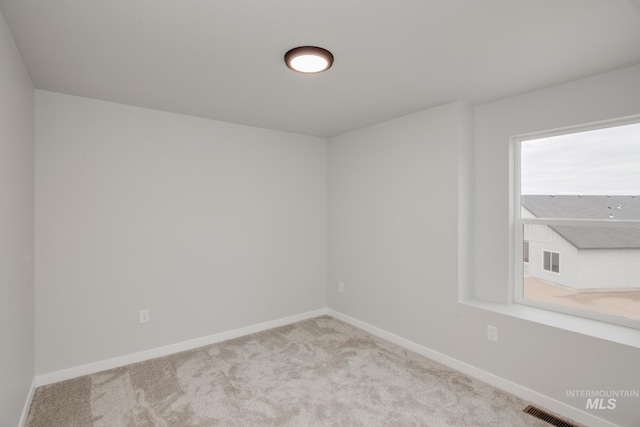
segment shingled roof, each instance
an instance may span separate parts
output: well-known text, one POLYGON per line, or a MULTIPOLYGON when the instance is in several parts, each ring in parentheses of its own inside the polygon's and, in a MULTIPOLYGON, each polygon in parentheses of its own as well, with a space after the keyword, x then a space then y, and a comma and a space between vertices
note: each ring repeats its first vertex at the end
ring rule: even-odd
MULTIPOLYGON (((605 219, 640 219, 640 196, 588 196, 566 195, 525 195, 521 197, 521 205, 537 218, 605 219)), ((579 249, 612 249, 617 248, 640 249, 640 227, 608 227, 574 226, 553 226, 552 228, 575 247, 579 249)))

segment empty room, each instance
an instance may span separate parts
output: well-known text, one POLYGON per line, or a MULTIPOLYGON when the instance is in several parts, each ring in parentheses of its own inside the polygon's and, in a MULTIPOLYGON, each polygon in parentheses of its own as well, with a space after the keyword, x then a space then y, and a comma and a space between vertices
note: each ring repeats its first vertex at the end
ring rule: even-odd
POLYGON ((0 427, 167 426, 640 426, 640 0, 472 0, 326 1, 0 0, 0 427))

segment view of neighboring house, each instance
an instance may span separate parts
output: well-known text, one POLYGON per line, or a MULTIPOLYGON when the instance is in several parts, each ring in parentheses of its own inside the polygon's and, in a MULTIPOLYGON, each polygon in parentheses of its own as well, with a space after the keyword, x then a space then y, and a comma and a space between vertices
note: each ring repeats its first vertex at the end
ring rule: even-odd
MULTIPOLYGON (((525 275, 576 289, 591 289, 640 288, 640 227, 549 226, 543 225, 526 225, 524 231, 524 251, 525 275)), ((640 196, 525 195, 521 197, 522 218, 618 219, 640 219, 640 196)))

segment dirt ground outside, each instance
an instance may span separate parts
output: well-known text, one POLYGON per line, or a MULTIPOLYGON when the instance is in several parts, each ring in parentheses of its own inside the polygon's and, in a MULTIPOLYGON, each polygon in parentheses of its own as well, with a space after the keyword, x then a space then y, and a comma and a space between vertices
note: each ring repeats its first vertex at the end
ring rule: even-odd
POLYGON ((524 296, 528 299, 597 312, 640 321, 640 288, 626 289, 606 291, 602 290, 593 291, 589 290, 575 290, 527 276, 524 280, 524 296))

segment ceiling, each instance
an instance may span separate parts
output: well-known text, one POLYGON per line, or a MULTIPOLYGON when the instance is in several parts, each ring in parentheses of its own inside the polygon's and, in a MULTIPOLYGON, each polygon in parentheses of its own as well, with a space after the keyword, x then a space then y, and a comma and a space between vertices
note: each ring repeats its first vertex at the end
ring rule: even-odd
POLYGON ((637 0, 155 0, 0 0, 0 9, 11 30, 35 86, 40 89, 260 127, 327 137, 456 100, 479 104, 619 68, 640 63, 640 7, 637 0), (298 45, 317 45, 330 50, 336 56, 333 68, 323 74, 307 75, 291 72, 283 62, 284 52, 298 45))

